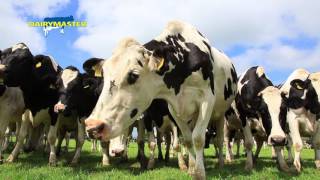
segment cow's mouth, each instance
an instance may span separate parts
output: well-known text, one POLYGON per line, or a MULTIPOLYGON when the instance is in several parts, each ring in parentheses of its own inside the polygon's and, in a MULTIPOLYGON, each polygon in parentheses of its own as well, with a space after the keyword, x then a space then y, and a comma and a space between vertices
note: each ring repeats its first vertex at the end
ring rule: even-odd
POLYGON ((94 139, 100 139, 101 141, 103 134, 103 132, 105 128, 105 124, 103 123, 100 124, 100 125, 93 127, 87 128, 87 131, 89 138, 94 139))

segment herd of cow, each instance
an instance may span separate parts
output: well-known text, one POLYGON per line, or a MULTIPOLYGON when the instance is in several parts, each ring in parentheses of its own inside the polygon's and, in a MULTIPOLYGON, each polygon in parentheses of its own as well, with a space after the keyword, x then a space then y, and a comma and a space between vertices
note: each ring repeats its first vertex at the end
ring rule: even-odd
MULTIPOLYGON (((203 149, 212 141, 216 150, 219 168, 224 165, 223 146, 225 141, 226 147, 226 161, 233 161, 231 142, 235 137, 243 138, 246 155, 246 170, 251 170, 264 141, 273 147, 279 168, 284 171, 290 171, 283 154, 284 147, 287 146, 289 162, 293 163, 296 171, 301 172, 300 153, 303 147, 301 137, 312 137, 312 144, 315 151, 315 166, 320 169, 320 130, 319 126, 320 112, 320 73, 310 73, 302 69, 295 70, 282 85, 276 86, 268 79, 262 67, 258 66, 250 68, 238 78, 235 68, 229 58, 222 52, 209 45, 209 41, 194 27, 181 21, 171 21, 160 35, 143 45, 131 38, 126 38, 120 41, 108 59, 91 58, 83 63, 83 73, 73 66, 69 66, 63 69, 49 56, 43 55, 34 56, 23 42, 1 51, 0 76, 0 159, 3 163, 3 152, 6 130, 16 129, 17 140, 14 148, 6 161, 11 162, 15 161, 22 148, 31 151, 39 146, 45 137, 50 147, 49 164, 54 166, 61 148, 61 144, 66 132, 75 131, 76 151, 71 163, 77 165, 86 133, 89 138, 101 140, 104 166, 109 164, 109 155, 127 157, 126 146, 133 127, 138 128, 138 156, 142 168, 153 168, 155 162, 154 158, 156 145, 161 146, 161 142, 164 138, 167 145, 165 159, 169 159, 170 143, 176 152, 180 169, 185 170, 196 179, 205 179, 205 173, 203 149), (151 156, 146 160, 144 149, 145 129, 148 133, 148 140, 151 156), (188 164, 181 152, 181 144, 188 150, 188 164), (252 151, 255 140, 257 148, 254 156, 252 151), (294 150, 294 159, 291 153, 291 145, 294 150), (157 137, 152 131, 157 128, 157 137)), ((162 160, 162 152, 158 156, 162 160)))

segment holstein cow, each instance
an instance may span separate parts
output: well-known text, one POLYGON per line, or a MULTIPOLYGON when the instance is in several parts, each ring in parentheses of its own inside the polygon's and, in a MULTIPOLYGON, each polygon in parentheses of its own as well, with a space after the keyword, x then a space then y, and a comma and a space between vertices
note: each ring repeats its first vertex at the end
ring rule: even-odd
POLYGON ((59 121, 67 121, 74 116, 69 117, 59 116, 54 111, 54 105, 58 99, 58 92, 55 87, 55 83, 57 80, 58 74, 61 70, 61 67, 54 61, 52 57, 41 55, 33 56, 28 47, 24 43, 19 43, 6 50, 10 53, 2 60, 2 67, 0 71, 4 78, 4 84, 10 87, 20 87, 23 93, 23 99, 25 103, 25 110, 22 117, 22 122, 16 146, 6 161, 10 162, 14 161, 17 157, 23 144, 29 128, 33 127, 37 127, 41 124, 50 124, 48 136, 48 141, 50 145, 50 151, 49 164, 54 165, 56 164, 55 144, 59 121))
MULTIPOLYGON (((297 171, 301 172, 300 153, 303 147, 302 137, 312 137, 312 143, 315 150, 315 164, 317 168, 320 168, 320 122, 319 124, 320 116, 320 105, 319 101, 320 87, 320 73, 310 73, 303 69, 297 69, 289 76, 287 80, 281 88, 283 98, 288 108, 287 111, 287 121, 290 138, 294 149, 294 159, 293 163, 297 171)), ((292 159, 291 151, 289 148, 289 160, 292 159)))
MULTIPOLYGON (((69 130, 77 130, 77 147, 74 161, 77 162, 80 156, 81 149, 84 142, 84 119, 88 117, 92 111, 95 105, 102 90, 103 85, 102 70, 94 65, 104 60, 103 59, 97 58, 91 58, 86 61, 83 65, 83 69, 87 72, 81 74, 76 67, 70 66, 66 67, 60 74, 58 79, 57 84, 59 88, 59 102, 55 106, 55 111, 65 114, 75 109, 80 119, 72 125, 78 125, 69 130)), ((111 144, 104 142, 101 143, 103 156, 102 163, 104 165, 109 165, 109 150, 115 157, 117 153, 125 156, 128 154, 124 153, 126 147, 119 149, 117 145, 121 144, 121 137, 111 140, 111 144)), ((58 144, 61 143, 63 136, 61 136, 58 144)))
POLYGON ((150 156, 147 168, 150 169, 154 167, 154 158, 156 141, 154 135, 154 127, 156 127, 157 131, 158 158, 158 160, 163 160, 161 147, 162 137, 164 137, 166 141, 166 147, 165 162, 169 162, 169 157, 171 141, 171 132, 173 136, 173 149, 177 152, 178 162, 179 167, 183 170, 187 169, 181 151, 179 142, 178 131, 177 125, 175 123, 173 118, 170 113, 168 108, 168 104, 165 100, 161 99, 154 99, 151 104, 148 108, 144 113, 143 121, 144 119, 144 125, 148 133, 149 140, 150 156))
MULTIPOLYGON (((198 179, 205 179, 205 171, 203 161, 203 149, 206 129, 210 120, 219 122, 218 135, 221 138, 220 147, 221 151, 223 147, 223 135, 224 113, 233 100, 236 92, 236 75, 235 70, 230 60, 226 55, 209 45, 209 41, 192 26, 186 23, 178 21, 171 21, 159 36, 144 45, 142 45, 133 39, 128 38, 121 41, 112 56, 101 64, 104 72, 104 86, 96 106, 92 113, 85 122, 87 132, 92 136, 106 141, 118 135, 132 124, 150 105, 153 100, 157 98, 163 99, 168 102, 170 112, 181 130, 186 146, 189 151, 189 173, 198 179)), ((223 155, 219 160, 220 165, 223 166, 223 155)))
POLYGON ((247 170, 251 170, 253 166, 252 152, 253 144, 253 136, 251 130, 255 129, 256 134, 259 138, 257 146, 258 155, 264 139, 271 145, 274 146, 277 154, 280 169, 287 172, 289 169, 281 153, 281 149, 286 143, 286 136, 283 130, 284 128, 283 122, 285 122, 286 112, 285 105, 282 100, 280 90, 272 85, 272 83, 266 76, 263 68, 259 66, 255 66, 248 69, 240 78, 238 82, 238 92, 236 98, 236 105, 243 128, 244 140, 244 144, 247 155, 247 159, 245 169, 247 170))

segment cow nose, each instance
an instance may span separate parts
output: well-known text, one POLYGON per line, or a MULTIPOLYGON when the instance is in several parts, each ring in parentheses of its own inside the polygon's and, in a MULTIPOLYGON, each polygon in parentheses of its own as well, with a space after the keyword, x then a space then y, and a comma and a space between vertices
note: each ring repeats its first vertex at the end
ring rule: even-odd
POLYGON ((105 126, 104 122, 97 120, 85 120, 86 130, 88 134, 88 136, 92 139, 100 139, 102 138, 103 132, 105 128, 105 126))
POLYGON ((282 146, 286 145, 287 141, 286 137, 280 136, 274 136, 272 137, 271 138, 271 145, 276 146, 282 146))
POLYGON ((65 110, 66 106, 66 105, 59 103, 54 106, 54 111, 57 113, 61 113, 65 110))

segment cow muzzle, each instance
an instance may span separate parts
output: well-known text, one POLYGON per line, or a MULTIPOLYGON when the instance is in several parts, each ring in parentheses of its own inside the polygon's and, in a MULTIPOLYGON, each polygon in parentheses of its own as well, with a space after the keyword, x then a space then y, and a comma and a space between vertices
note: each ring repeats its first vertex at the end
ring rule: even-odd
POLYGON ((282 136, 272 136, 270 139, 271 145, 274 146, 285 146, 287 143, 287 138, 282 136))
POLYGON ((54 111, 57 113, 62 113, 65 109, 66 107, 67 106, 61 103, 59 103, 54 106, 54 111))
POLYGON ((101 140, 103 137, 104 133, 106 129, 106 124, 103 122, 99 120, 85 120, 86 131, 89 137, 89 138, 93 139, 97 139, 101 140))

